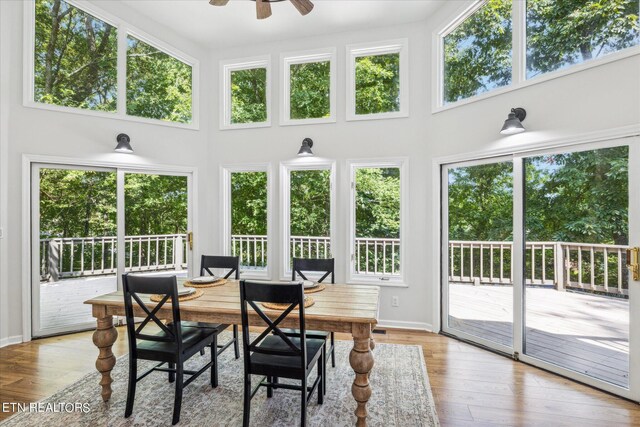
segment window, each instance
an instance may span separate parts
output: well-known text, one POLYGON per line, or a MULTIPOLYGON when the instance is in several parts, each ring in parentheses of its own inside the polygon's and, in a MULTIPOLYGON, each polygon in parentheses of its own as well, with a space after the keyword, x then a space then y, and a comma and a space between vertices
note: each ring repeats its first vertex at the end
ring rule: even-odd
POLYGON ((111 16, 90 3, 60 0, 25 0, 25 68, 28 72, 24 82, 24 102, 26 106, 75 113, 192 128, 198 128, 196 93, 197 95, 198 61, 143 33, 118 18, 111 16))
POLYGON ((333 48, 299 54, 290 54, 282 55, 282 80, 281 125, 306 124, 335 122, 335 104, 336 82, 335 60, 336 50, 333 48))
POLYGON ((403 205, 406 199, 403 195, 405 172, 405 159, 396 160, 365 162, 350 162, 351 183, 351 259, 350 280, 355 281, 380 283, 379 281, 403 283, 403 255, 402 232, 403 216, 406 211, 403 205))
POLYGON ((443 37, 444 68, 443 73, 444 82, 443 86, 444 104, 471 97, 510 84, 512 80, 512 47, 511 0, 489 0, 471 14, 466 17, 443 37))
POLYGON ((135 37, 127 35, 127 114, 134 116, 184 123, 190 123, 192 118, 192 70, 191 66, 147 43, 135 37))
POLYGON ((220 121, 221 129, 245 128, 254 127, 266 127, 270 125, 270 57, 266 56, 239 62, 221 62, 222 85, 221 92, 222 93, 220 111, 220 121))
POLYGON ((270 181, 270 168, 268 164, 237 167, 231 167, 223 168, 222 192, 223 196, 223 236, 225 243, 224 252, 229 255, 238 256, 243 276, 264 277, 268 276, 268 267, 270 248, 268 244, 270 181))
POLYGON ((289 277, 293 257, 316 258, 331 258, 333 251, 332 239, 334 223, 335 197, 334 185, 335 177, 335 165, 331 162, 315 162, 302 164, 295 161, 283 164, 281 174, 283 210, 282 215, 284 238, 283 251, 284 271, 285 277, 289 277))
POLYGON ((115 27, 77 8, 62 0, 36 0, 35 8, 34 89, 34 101, 53 105, 111 112, 117 111, 117 31, 115 27))
POLYGON ((527 79, 532 77, 604 56, 610 53, 640 44, 640 29, 638 17, 640 9, 639 0, 579 1, 567 1, 560 4, 551 0, 526 0, 527 79))
POLYGON ((362 45, 352 45, 347 47, 347 62, 348 66, 347 77, 347 120, 359 120, 404 117, 408 117, 408 39, 402 39, 393 41, 362 45))

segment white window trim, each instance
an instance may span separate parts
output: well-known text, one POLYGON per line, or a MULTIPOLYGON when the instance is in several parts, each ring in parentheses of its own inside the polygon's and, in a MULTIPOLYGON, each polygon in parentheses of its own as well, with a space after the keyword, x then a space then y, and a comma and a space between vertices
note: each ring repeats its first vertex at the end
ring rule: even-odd
POLYGON ((148 34, 119 18, 86 1, 76 0, 65 0, 68 4, 81 10, 95 17, 116 28, 117 32, 117 108, 115 112, 107 112, 48 104, 35 101, 35 60, 34 56, 35 42, 35 0, 26 0, 24 4, 23 60, 25 77, 23 81, 23 106, 38 109, 114 119, 194 130, 199 130, 199 70, 200 64, 198 60, 148 34), (192 67, 192 123, 182 123, 134 116, 126 114, 126 61, 127 35, 130 35, 160 50, 174 58, 192 67))
POLYGON ((405 233, 408 222, 408 203, 409 197, 408 172, 409 159, 405 157, 395 158, 367 159, 351 159, 346 161, 349 172, 349 187, 350 191, 349 202, 349 239, 348 243, 349 269, 347 282, 351 284, 369 284, 379 286, 390 286, 409 287, 406 283, 407 259, 407 234, 405 233), (400 172, 400 274, 394 275, 372 274, 357 274, 355 270, 355 257, 356 219, 355 215, 356 203, 356 190, 355 186, 356 170, 363 168, 398 168, 400 172))
POLYGON ((332 123, 336 122, 336 93, 337 89, 336 68, 336 47, 301 52, 281 53, 280 58, 281 69, 280 112, 280 126, 332 123), (295 119, 291 119, 290 112, 290 97, 291 93, 290 82, 290 71, 291 65, 308 63, 325 62, 330 61, 330 84, 329 88, 330 92, 330 112, 329 117, 321 118, 295 119))
POLYGON ((407 38, 376 42, 347 45, 346 50, 347 77, 346 94, 346 120, 349 121, 400 118, 409 116, 409 43, 407 38), (359 57, 390 54, 399 52, 400 82, 400 110, 396 112, 390 112, 360 115, 356 114, 355 107, 356 103, 355 96, 355 60, 359 57))
POLYGON ((531 86, 580 72, 635 56, 640 55, 640 45, 624 49, 584 62, 546 73, 530 78, 526 78, 526 2, 514 1, 512 11, 512 31, 513 35, 512 50, 512 80, 511 84, 447 104, 444 103, 444 37, 454 30, 467 18, 484 5, 487 0, 476 0, 468 3, 451 16, 449 23, 433 33, 432 40, 432 73, 433 77, 432 82, 432 114, 438 113, 531 86))
POLYGON ((220 169, 220 177, 222 202, 220 206, 221 229, 222 243, 222 255, 231 255, 231 238, 232 234, 231 225, 231 174, 242 172, 266 172, 267 176, 267 264, 266 270, 241 270, 241 276, 245 278, 264 279, 271 280, 274 270, 273 266, 278 264, 274 257, 277 251, 273 244, 277 241, 274 237, 273 232, 274 228, 272 223, 273 219, 273 177, 272 168, 270 163, 251 163, 247 164, 236 164, 222 165, 220 169))
POLYGON ((264 55, 248 58, 220 61, 220 89, 219 100, 220 98, 219 116, 220 130, 240 129, 270 127, 271 125, 271 55, 264 55), (232 124, 231 121, 231 73, 234 71, 246 70, 258 68, 266 68, 266 110, 267 114, 266 121, 262 122, 232 124))
MULTIPOLYGON (((290 172, 304 170, 330 170, 330 239, 331 251, 334 259, 336 252, 336 162, 331 160, 312 158, 303 158, 280 162, 280 200, 281 233, 282 237, 280 254, 282 254, 280 280, 290 280, 292 271, 289 265, 290 249, 290 172)), ((310 279, 315 278, 313 275, 308 275, 310 279)))

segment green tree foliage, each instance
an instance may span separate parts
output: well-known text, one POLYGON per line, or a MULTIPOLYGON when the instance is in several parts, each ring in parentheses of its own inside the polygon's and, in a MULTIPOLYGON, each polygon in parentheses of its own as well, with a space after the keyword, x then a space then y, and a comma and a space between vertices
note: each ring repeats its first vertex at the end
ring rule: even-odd
POLYGON ((356 172, 356 237, 387 238, 400 238, 400 170, 396 168, 359 168, 356 172))
POLYGON ((356 114, 361 115, 399 111, 400 107, 400 57, 399 53, 358 57, 355 62, 355 92, 356 114))
POLYGON ((330 236, 330 202, 331 198, 330 171, 326 170, 301 170, 290 172, 290 234, 296 236, 330 236))
POLYGON ((639 11, 639 0, 527 0, 527 72, 530 77, 602 56, 606 54, 632 46, 640 42, 639 11))
POLYGON ((115 112, 117 90, 116 86, 117 74, 117 36, 115 28, 61 0, 36 0, 35 5, 36 24, 35 29, 35 78, 34 101, 63 106, 115 112))
POLYGON ((266 78, 266 68, 251 69, 231 71, 231 123, 258 123, 267 121, 266 78))
POLYGON ((330 61, 319 62, 295 64, 290 65, 290 119, 304 119, 328 117, 330 114, 330 61))
POLYGON ((237 235, 267 235, 267 172, 235 172, 231 174, 231 196, 232 234, 237 235))
POLYGON ((444 103, 452 102, 488 91, 494 88, 511 84, 512 47, 511 0, 490 0, 444 38, 444 103))
POLYGON ((131 36, 127 36, 127 114, 141 117, 185 123, 190 123, 192 118, 192 67, 173 57, 131 36))

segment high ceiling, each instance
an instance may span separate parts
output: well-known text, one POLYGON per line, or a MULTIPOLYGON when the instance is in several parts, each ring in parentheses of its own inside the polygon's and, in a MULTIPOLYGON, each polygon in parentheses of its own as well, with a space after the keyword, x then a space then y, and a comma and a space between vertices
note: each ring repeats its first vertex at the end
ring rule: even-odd
POLYGON ((444 1, 428 0, 314 0, 315 7, 309 15, 302 17, 288 0, 272 4, 273 16, 264 20, 256 20, 255 2, 247 0, 230 0, 225 7, 216 7, 209 5, 208 0, 166 0, 160 1, 138 0, 122 0, 125 4, 163 25, 169 27, 182 36, 210 48, 226 48, 243 45, 297 38, 406 23, 424 20, 438 8, 444 1))

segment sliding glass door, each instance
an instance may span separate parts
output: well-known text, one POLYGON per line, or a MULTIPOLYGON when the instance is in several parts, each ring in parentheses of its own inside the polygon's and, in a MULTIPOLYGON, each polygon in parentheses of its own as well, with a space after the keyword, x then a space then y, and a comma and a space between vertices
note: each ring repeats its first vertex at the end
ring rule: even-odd
POLYGON ((634 400, 640 400, 640 281, 627 265, 638 263, 634 249, 640 242, 640 139, 634 139, 579 145, 494 159, 443 166, 442 235, 443 284, 442 291, 442 331, 501 351, 529 363, 634 400))
POLYGON ((32 336, 37 337, 94 328, 96 320, 92 317, 91 308, 83 303, 90 298, 118 290, 121 276, 125 271, 140 274, 174 274, 185 277, 191 264, 190 215, 190 197, 191 175, 91 167, 44 164, 32 164, 32 270, 32 336))

